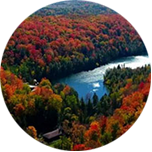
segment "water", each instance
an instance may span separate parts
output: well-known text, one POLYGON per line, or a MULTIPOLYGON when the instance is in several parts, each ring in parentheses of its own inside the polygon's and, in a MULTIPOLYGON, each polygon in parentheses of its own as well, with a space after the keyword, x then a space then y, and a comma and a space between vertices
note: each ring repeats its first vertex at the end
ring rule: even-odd
POLYGON ((96 93, 100 99, 104 94, 108 94, 108 90, 107 89, 103 83, 103 77, 107 69, 116 67, 119 65, 132 68, 133 69, 135 68, 144 66, 146 64, 150 64, 150 58, 149 60, 148 56, 133 56, 131 57, 127 57, 116 60, 110 63, 99 67, 89 71, 84 71, 59 80, 60 83, 64 83, 75 89, 78 93, 80 99, 82 96, 85 100, 89 100, 87 99, 92 98, 93 94, 96 93))

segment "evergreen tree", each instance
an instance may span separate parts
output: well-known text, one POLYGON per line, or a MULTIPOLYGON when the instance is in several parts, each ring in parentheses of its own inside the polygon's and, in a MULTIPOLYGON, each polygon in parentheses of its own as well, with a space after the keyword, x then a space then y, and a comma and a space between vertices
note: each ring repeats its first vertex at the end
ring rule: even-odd
POLYGON ((91 100, 89 98, 87 105, 87 110, 88 116, 91 116, 93 111, 93 106, 91 100))
POLYGON ((96 93, 94 93, 93 98, 93 106, 95 107, 97 105, 98 101, 98 97, 96 93))

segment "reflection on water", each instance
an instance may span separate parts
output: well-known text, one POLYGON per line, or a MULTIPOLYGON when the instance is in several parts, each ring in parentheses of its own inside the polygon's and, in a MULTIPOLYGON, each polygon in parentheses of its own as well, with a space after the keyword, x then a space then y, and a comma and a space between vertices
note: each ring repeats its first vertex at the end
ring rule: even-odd
POLYGON ((148 56, 133 56, 131 57, 122 58, 118 60, 116 60, 110 63, 99 67, 94 69, 95 70, 85 71, 81 72, 59 80, 60 83, 64 83, 67 84, 75 89, 78 93, 80 98, 82 97, 87 100, 88 98, 92 98, 93 94, 96 93, 100 99, 104 94, 108 94, 108 90, 106 88, 103 83, 103 76, 105 73, 105 72, 107 69, 116 67, 119 65, 132 68, 135 68, 143 66, 146 64, 150 64, 150 60, 149 60, 148 56))

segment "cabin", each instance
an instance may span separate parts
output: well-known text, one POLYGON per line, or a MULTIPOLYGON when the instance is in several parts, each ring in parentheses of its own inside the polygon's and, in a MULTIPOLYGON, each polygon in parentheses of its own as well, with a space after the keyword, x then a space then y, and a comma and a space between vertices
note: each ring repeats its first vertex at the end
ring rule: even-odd
POLYGON ((45 140, 50 142, 55 140, 59 139, 59 138, 63 133, 62 129, 59 128, 55 130, 47 133, 43 134, 43 136, 45 140))

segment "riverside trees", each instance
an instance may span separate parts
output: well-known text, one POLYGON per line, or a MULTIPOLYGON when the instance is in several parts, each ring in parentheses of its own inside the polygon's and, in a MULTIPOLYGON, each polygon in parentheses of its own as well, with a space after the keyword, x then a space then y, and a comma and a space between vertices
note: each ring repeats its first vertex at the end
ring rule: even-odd
MULTIPOLYGON (((66 76, 73 73, 79 72, 85 70, 89 70, 94 68, 98 66, 109 62, 117 58, 126 56, 135 55, 147 54, 146 49, 140 37, 133 27, 123 18, 120 15, 113 12, 109 13, 105 10, 105 12, 100 14, 91 14, 86 12, 82 14, 77 13, 73 14, 70 13, 66 14, 63 12, 59 15, 44 15, 46 11, 44 7, 43 9, 27 18, 16 30, 11 37, 5 49, 4 56, 3 55, 2 65, 5 70, 9 70, 16 75, 26 81, 33 83, 33 79, 37 79, 39 82, 44 76, 51 81, 58 78, 66 76)), ((82 1, 82 6, 86 7, 84 5, 82 1)), ((89 6, 93 4, 88 3, 89 6)), ((57 11, 56 9, 53 11, 57 11)))
MULTIPOLYGON (((150 82, 151 78, 150 71, 150 66, 145 66, 145 67, 134 69, 118 67, 107 71, 104 78, 105 83, 109 90, 109 95, 105 95, 100 100, 95 93, 92 99, 85 103, 83 99, 79 100, 77 92, 68 86, 63 84, 58 84, 52 85, 49 80, 43 78, 38 86, 36 86, 32 92, 28 85, 23 83, 24 82, 12 73, 1 68, 1 79, 2 89, 5 101, 10 112, 13 117, 22 128, 33 137, 38 140, 42 141, 44 140, 40 138, 42 134, 55 129, 60 126, 62 126, 64 133, 59 140, 52 144, 56 148, 71 150, 83 150, 95 148, 107 144, 120 136, 130 128, 139 116, 143 109, 147 99, 150 87, 150 82)), ((51 145, 49 142, 45 144, 51 145)))

